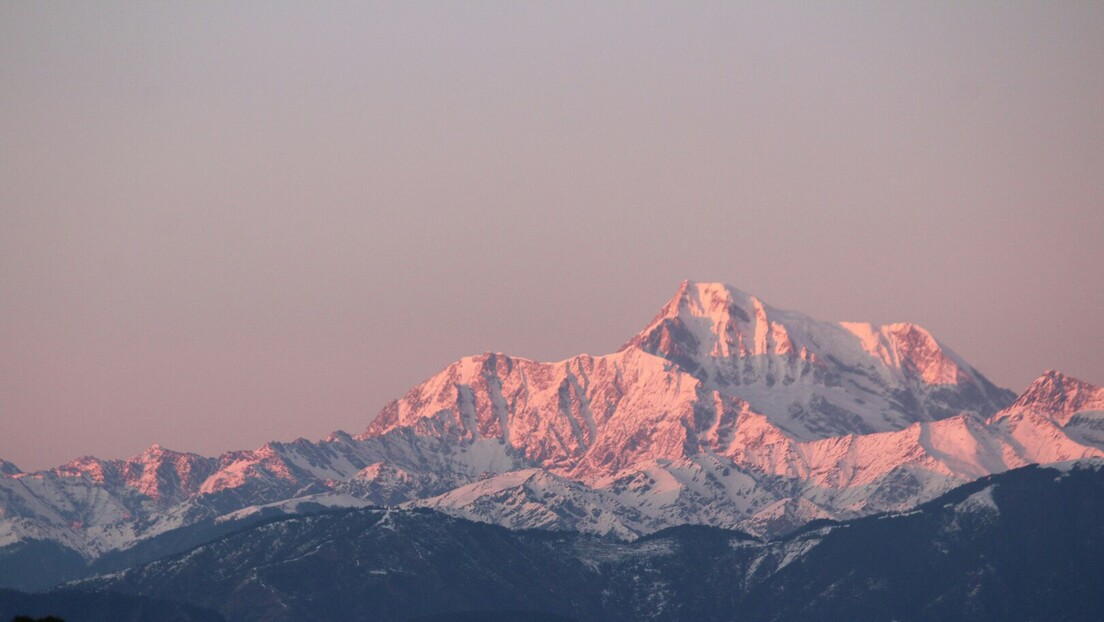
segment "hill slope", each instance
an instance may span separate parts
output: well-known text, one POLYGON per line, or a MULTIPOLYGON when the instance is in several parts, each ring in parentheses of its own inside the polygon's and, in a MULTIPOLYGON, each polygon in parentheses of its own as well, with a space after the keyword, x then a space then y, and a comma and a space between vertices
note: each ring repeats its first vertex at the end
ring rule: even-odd
POLYGON ((1100 462, 1062 470, 1029 467, 973 482, 911 512, 826 525, 766 543, 740 533, 705 527, 677 527, 631 543, 615 543, 580 534, 512 531, 426 512, 363 510, 285 519, 246 530, 191 551, 116 575, 83 582, 81 589, 109 589, 150 596, 168 597, 219 610, 231 620, 393 620, 466 611, 530 611, 582 620, 748 620, 832 619, 969 620, 1097 619, 1104 614, 1104 563, 1104 474, 1100 462))

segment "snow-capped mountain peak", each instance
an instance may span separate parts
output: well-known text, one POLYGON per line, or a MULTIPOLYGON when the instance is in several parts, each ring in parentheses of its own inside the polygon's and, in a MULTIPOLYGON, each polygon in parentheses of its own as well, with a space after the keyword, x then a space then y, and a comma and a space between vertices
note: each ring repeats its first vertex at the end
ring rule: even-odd
POLYGON ((849 433, 864 433, 900 429, 913 422, 943 419, 967 410, 985 418, 1011 403, 1014 393, 999 389, 922 327, 911 323, 876 325, 868 323, 818 321, 804 314, 773 307, 758 297, 725 284, 685 281, 649 325, 622 347, 622 351, 635 347, 673 362, 711 389, 745 400, 793 437, 804 440, 849 433))
POLYGON ((787 356, 823 362, 827 355, 848 364, 863 366, 880 365, 931 385, 955 384, 974 380, 968 365, 944 346, 925 328, 909 322, 881 325, 859 322, 821 322, 803 314, 772 307, 756 296, 725 284, 684 281, 674 296, 645 329, 621 348, 634 346, 679 363, 692 373, 703 367, 709 359, 749 358, 768 356, 787 356))
POLYGON ((1020 411, 1046 415, 1061 425, 1065 426, 1076 413, 1088 411, 1104 411, 1104 388, 1092 384, 1064 374, 1055 370, 1048 370, 1034 381, 1015 401, 1009 408, 1010 412, 1020 411))
POLYGON ((785 324, 778 321, 779 312, 766 306, 758 297, 722 283, 701 283, 687 280, 682 283, 675 295, 660 311, 647 327, 623 346, 622 350, 634 346, 681 364, 692 372, 700 366, 699 357, 719 358, 752 356, 774 353, 784 354, 792 350, 792 343, 787 336, 785 324))

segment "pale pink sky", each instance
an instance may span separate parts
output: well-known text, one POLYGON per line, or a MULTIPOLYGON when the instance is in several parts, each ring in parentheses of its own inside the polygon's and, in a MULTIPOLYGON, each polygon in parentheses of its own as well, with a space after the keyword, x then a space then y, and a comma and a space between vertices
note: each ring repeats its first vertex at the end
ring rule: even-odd
POLYGON ((1048 367, 1104 384, 1104 3, 922 2, 713 4, 653 3, 96 3, 0 2, 0 456, 31 470, 80 456, 127 457, 154 443, 208 454, 342 429, 360 432, 384 403, 460 356, 491 350, 545 360, 612 351, 644 325, 684 278, 723 281, 821 319, 920 322, 1000 385, 1018 391, 1048 367))

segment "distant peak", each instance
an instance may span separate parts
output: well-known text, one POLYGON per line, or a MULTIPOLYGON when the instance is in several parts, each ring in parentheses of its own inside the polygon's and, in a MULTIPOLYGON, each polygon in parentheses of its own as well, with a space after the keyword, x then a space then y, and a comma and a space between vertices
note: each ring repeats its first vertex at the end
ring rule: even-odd
POLYGON ((1094 396, 1104 393, 1104 389, 1095 385, 1065 374, 1051 368, 1038 377, 1017 400, 1017 404, 1051 400, 1080 396, 1094 396))
POLYGON ((171 459, 183 454, 164 447, 158 443, 154 443, 141 453, 131 458, 130 461, 136 461, 140 462, 144 461, 161 459, 167 457, 171 459))
POLYGON ((1039 376, 1032 384, 1032 386, 1043 387, 1052 387, 1060 389, 1084 389, 1095 390, 1100 388, 1097 386, 1054 369, 1049 369, 1039 376))
POLYGON ((722 282, 702 282, 685 279, 680 285, 675 294, 662 308, 660 312, 652 322, 653 326, 665 318, 674 318, 684 314, 693 316, 710 318, 716 323, 732 318, 745 323, 749 322, 766 307, 758 297, 722 282))
POLYGON ((759 298, 725 283, 684 280, 675 294, 643 330, 622 346, 621 350, 634 347, 677 363, 694 375, 704 361, 715 358, 739 357, 762 354, 785 354, 793 351, 793 344, 784 325, 778 321, 780 312, 768 306, 759 298))
POLYGON ((22 470, 13 463, 0 459, 0 475, 12 475, 21 474, 22 470))
POLYGON ((1104 388, 1095 385, 1051 369, 1039 376, 1013 403, 1012 408, 1046 413, 1067 420, 1070 415, 1083 410, 1104 410, 1104 388))
POLYGON ((1048 369, 1035 380, 1033 384, 1070 384, 1070 383, 1087 386, 1093 386, 1086 382, 1065 374, 1055 369, 1048 369))
POLYGON ((756 296, 731 285, 721 282, 711 282, 688 280, 684 280, 676 293, 676 298, 687 296, 694 296, 726 300, 749 299, 756 296))
POLYGON ((353 435, 343 430, 335 430, 324 440, 330 443, 339 442, 344 443, 353 441, 354 439, 353 435))

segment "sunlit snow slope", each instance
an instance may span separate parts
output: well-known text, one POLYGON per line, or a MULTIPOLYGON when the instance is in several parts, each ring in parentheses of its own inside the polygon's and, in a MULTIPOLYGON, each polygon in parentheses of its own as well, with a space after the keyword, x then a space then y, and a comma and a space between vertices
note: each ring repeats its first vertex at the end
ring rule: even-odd
POLYGON ((796 312, 775 309, 754 296, 722 284, 685 282, 649 325, 615 353, 544 363, 492 353, 458 360, 385 407, 359 437, 339 432, 320 442, 300 440, 207 458, 154 447, 130 460, 81 459, 48 471, 25 474, 9 463, 0 463, 0 548, 0 565, 9 547, 35 539, 57 542, 89 559, 200 521, 242 517, 263 507, 293 513, 317 505, 426 505, 454 514, 509 526, 580 530, 630 538, 676 524, 697 523, 739 528, 758 534, 778 534, 820 517, 843 518, 912 507, 966 481, 1028 464, 1104 458, 1104 392, 1096 386, 1049 371, 1020 396, 996 387, 919 325, 821 322, 796 312))

